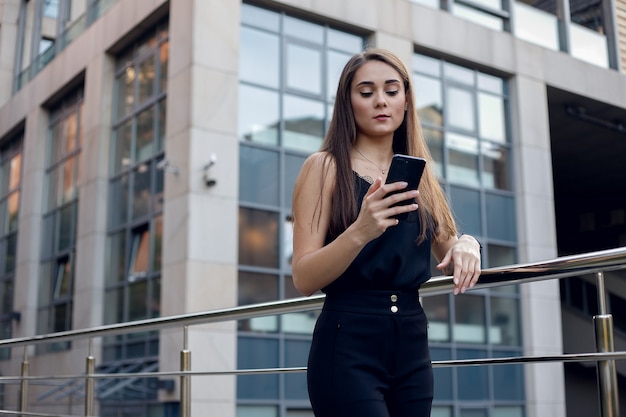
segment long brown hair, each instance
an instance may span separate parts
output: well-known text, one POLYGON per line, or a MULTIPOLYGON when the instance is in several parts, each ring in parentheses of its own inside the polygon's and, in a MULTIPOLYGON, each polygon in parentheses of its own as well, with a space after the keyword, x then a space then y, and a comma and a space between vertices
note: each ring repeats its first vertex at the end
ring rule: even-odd
POLYGON ((388 50, 373 48, 353 56, 344 67, 338 85, 333 114, 321 151, 327 151, 325 165, 329 168, 334 163, 336 170, 335 183, 332 196, 329 236, 336 236, 345 230, 358 217, 358 206, 355 200, 355 186, 354 175, 350 161, 350 152, 357 139, 357 129, 350 97, 352 82, 356 71, 367 62, 376 60, 388 64, 398 72, 402 79, 407 100, 407 110, 403 122, 394 133, 393 142, 393 152, 426 158, 427 162, 420 184, 419 209, 421 228, 418 238, 418 243, 425 239, 428 231, 432 231, 435 241, 441 241, 457 234, 457 229, 445 197, 432 169, 433 161, 422 134, 421 126, 415 109, 411 77, 407 68, 399 58, 388 50))

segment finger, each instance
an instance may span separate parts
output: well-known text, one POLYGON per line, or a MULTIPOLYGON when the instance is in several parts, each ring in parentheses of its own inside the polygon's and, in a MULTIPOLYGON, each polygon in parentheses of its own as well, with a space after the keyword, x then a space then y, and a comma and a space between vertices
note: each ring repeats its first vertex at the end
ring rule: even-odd
POLYGON ((370 186, 367 191, 365 197, 367 197, 371 195, 381 188, 382 184, 382 178, 380 177, 378 177, 370 186))

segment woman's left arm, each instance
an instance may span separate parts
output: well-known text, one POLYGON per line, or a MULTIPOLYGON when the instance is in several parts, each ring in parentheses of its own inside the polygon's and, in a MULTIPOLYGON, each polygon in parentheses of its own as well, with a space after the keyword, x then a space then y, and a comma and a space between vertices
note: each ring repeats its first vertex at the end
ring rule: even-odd
POLYGON ((469 235, 464 234, 459 237, 454 236, 447 240, 440 242, 433 242, 432 247, 433 255, 441 262, 437 265, 437 269, 444 270, 450 266, 453 267, 454 287, 454 294, 464 293, 466 289, 474 287, 481 273, 481 246, 477 239, 469 235))

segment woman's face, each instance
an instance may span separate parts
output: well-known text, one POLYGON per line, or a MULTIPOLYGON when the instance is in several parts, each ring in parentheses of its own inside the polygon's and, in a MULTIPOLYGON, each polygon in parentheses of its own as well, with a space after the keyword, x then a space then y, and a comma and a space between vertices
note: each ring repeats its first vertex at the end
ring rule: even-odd
POLYGON ((351 90, 351 100, 356 124, 359 134, 371 137, 386 136, 391 135, 401 124, 405 116, 405 107, 407 103, 406 95, 401 76, 394 68, 383 62, 374 60, 366 63, 357 70, 352 81, 351 90))

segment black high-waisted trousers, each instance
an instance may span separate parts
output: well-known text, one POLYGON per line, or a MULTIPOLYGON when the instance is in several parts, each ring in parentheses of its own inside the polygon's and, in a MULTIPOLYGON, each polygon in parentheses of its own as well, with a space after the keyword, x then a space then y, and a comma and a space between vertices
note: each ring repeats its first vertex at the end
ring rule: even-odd
POLYGON ((352 293, 327 296, 321 313, 316 323, 309 357, 307 378, 309 395, 315 417, 429 417, 433 395, 433 377, 427 337, 427 320, 418 299, 417 291, 411 293, 387 291, 363 291, 352 293))

